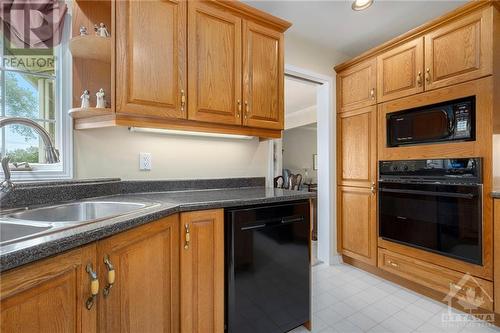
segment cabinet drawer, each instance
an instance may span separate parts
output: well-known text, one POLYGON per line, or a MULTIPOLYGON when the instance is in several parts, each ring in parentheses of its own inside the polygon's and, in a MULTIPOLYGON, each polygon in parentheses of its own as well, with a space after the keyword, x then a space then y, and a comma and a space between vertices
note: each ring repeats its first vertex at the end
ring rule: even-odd
POLYGON ((493 310, 493 284, 488 281, 439 266, 415 259, 380 248, 378 249, 378 267, 381 269, 422 285, 442 293, 453 297, 463 306, 464 303, 475 303, 481 308, 489 310, 493 310))

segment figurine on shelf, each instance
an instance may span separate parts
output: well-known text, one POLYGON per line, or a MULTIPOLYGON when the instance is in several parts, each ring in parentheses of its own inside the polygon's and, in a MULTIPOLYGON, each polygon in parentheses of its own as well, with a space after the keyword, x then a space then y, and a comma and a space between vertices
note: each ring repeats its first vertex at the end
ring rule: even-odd
POLYGON ((81 108, 84 109, 89 108, 90 106, 90 94, 89 90, 84 90, 84 91, 80 98, 81 98, 81 108))
POLYGON ((94 29, 96 33, 97 36, 102 37, 109 37, 110 35, 109 31, 108 31, 106 26, 104 23, 100 23, 98 26, 97 23, 94 27, 94 29))
POLYGON ((84 36, 88 35, 88 31, 86 27, 84 26, 80 26, 79 32, 80 34, 80 36, 84 36))
POLYGON ((105 95, 105 93, 102 87, 96 94, 97 99, 96 108, 105 108, 106 106, 105 95))

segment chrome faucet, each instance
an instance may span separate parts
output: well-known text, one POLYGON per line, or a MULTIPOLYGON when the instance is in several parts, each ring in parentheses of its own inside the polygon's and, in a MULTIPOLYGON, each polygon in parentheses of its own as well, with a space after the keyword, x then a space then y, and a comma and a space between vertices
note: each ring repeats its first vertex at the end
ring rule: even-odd
MULTIPOLYGON (((46 162, 51 164, 59 162, 59 152, 54 146, 48 132, 40 125, 31 119, 19 117, 0 117, 0 128, 8 125, 15 124, 24 125, 32 128, 39 134, 41 138, 44 143, 45 149, 45 156, 46 162)), ((11 180, 11 172, 9 168, 9 163, 10 159, 8 156, 4 156, 1 161, 1 163, 5 179, 0 183, 0 198, 4 196, 14 188, 14 184, 11 180)))

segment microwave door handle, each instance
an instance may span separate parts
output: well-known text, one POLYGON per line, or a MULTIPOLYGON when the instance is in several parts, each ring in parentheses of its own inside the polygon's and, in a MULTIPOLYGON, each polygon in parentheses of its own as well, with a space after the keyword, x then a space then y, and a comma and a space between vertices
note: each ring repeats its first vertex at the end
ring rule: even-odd
POLYGON ((455 115, 452 111, 451 117, 450 115, 449 119, 448 134, 450 135, 454 132, 455 128, 455 115))
POLYGON ((468 199, 472 199, 476 197, 478 195, 471 193, 464 193, 442 192, 431 191, 413 190, 409 190, 391 189, 381 188, 378 190, 382 192, 395 193, 407 194, 424 195, 435 196, 448 197, 459 198, 468 199))

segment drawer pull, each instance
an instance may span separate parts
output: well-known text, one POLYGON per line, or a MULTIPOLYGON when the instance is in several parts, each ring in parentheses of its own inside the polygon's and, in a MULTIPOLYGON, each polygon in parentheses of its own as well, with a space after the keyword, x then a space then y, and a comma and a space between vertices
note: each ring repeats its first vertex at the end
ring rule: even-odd
POLYGON ((390 266, 397 268, 399 268, 399 264, 397 264, 397 263, 390 260, 387 261, 390 266))
POLYGON ((89 311, 93 306, 94 304, 99 291, 99 283, 98 279, 97 274, 93 269, 91 264, 87 264, 86 268, 86 272, 89 274, 90 280, 90 289, 91 295, 86 301, 86 307, 89 311))
POLYGON ((107 280, 107 284, 103 290, 103 294, 105 298, 106 297, 110 294, 111 289, 114 284, 115 280, 115 270, 113 264, 112 264, 108 255, 107 254, 104 258, 104 262, 108 271, 107 280))

